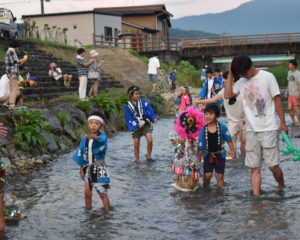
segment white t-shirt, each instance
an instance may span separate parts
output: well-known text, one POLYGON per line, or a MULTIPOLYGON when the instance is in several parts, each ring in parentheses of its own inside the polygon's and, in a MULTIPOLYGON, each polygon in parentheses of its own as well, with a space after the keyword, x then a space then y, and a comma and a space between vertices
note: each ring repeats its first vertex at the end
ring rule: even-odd
POLYGON ((300 72, 297 70, 293 71, 295 72, 289 71, 288 74, 288 78, 287 76, 288 84, 288 91, 290 96, 299 96, 299 88, 300 76, 300 72))
POLYGON ((233 87, 233 93, 241 95, 242 102, 246 120, 246 131, 260 132, 278 130, 279 126, 278 125, 274 102, 273 98, 278 95, 280 95, 280 92, 278 84, 273 74, 260 69, 257 75, 250 79, 241 78, 233 87))
POLYGON ((157 68, 159 68, 160 67, 160 63, 158 58, 156 57, 152 57, 149 59, 148 66, 148 74, 157 74, 157 68))
POLYGON ((9 81, 9 79, 5 73, 1 78, 0 81, 0 97, 8 96, 10 92, 9 81))
POLYGON ((230 105, 229 104, 229 99, 226 99, 224 96, 224 88, 217 94, 219 95, 223 98, 224 106, 228 120, 235 123, 238 122, 244 121, 244 118, 243 107, 240 94, 237 96, 236 97, 236 101, 234 104, 230 105))
POLYGON ((62 73, 61 69, 57 67, 56 70, 56 71, 49 70, 49 76, 52 72, 52 77, 56 80, 57 80, 62 77, 62 73), (59 71, 60 74, 58 74, 59 71))
POLYGON ((207 98, 211 98, 211 91, 213 86, 214 80, 211 78, 212 79, 208 79, 208 85, 207 98))

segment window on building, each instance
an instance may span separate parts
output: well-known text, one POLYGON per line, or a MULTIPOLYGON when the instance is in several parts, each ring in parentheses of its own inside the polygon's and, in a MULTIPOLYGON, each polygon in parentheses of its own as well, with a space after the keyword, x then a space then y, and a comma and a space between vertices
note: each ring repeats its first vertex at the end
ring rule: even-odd
POLYGON ((111 40, 112 35, 113 37, 112 32, 112 28, 110 27, 104 27, 105 41, 107 41, 111 40))

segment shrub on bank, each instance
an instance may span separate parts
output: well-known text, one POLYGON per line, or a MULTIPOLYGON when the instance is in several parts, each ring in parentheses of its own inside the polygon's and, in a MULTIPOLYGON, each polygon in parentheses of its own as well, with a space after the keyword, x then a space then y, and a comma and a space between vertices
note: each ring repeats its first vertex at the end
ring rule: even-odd
POLYGON ((48 131, 49 124, 43 120, 44 115, 40 111, 36 110, 31 111, 23 110, 15 110, 14 113, 16 114, 15 125, 15 129, 14 138, 16 142, 21 148, 24 151, 30 151, 36 147, 45 147, 46 143, 41 134, 41 130, 48 131))

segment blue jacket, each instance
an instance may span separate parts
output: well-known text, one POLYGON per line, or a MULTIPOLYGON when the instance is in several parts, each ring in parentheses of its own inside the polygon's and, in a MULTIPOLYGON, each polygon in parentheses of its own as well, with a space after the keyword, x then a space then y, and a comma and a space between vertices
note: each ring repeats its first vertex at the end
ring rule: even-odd
MULTIPOLYGON (((157 118, 157 117, 148 101, 142 98, 141 98, 143 110, 144 112, 143 116, 139 116, 139 112, 137 102, 134 106, 135 109, 138 114, 137 118, 138 117, 142 117, 143 119, 147 119, 152 122, 153 120, 157 118)), ((124 105, 125 118, 126 124, 129 131, 134 131, 139 127, 138 122, 131 110, 129 108, 127 104, 124 105)))
MULTIPOLYGON (((177 98, 175 102, 173 102, 177 105, 180 105, 181 103, 181 98, 182 94, 180 94, 177 98)), ((190 106, 193 104, 192 97, 190 94, 188 94, 190 99, 190 106)))
POLYGON ((175 75, 173 71, 172 70, 169 74, 169 77, 172 82, 174 82, 178 79, 176 79, 176 73, 175 75))
MULTIPOLYGON (((95 155, 95 159, 98 160, 104 160, 107 149, 107 139, 106 135, 102 134, 99 134, 98 137, 98 141, 93 141, 92 149, 92 153, 95 155)), ((72 158, 78 165, 83 166, 87 164, 86 147, 87 142, 87 138, 85 136, 81 138, 81 140, 80 145, 75 152, 72 158)))
MULTIPOLYGON (((207 99, 208 89, 208 80, 206 79, 202 88, 198 95, 201 99, 207 99)), ((223 87, 224 86, 222 82, 222 78, 218 77, 220 78, 214 78, 213 87, 213 88, 218 89, 219 92, 223 87)))
MULTIPOLYGON (((221 145, 222 145, 226 142, 231 142, 232 140, 232 138, 228 129, 226 125, 222 123, 218 122, 220 127, 220 131, 221 137, 220 135, 221 145)), ((206 157, 209 153, 206 148, 206 144, 205 133, 205 128, 204 126, 200 132, 198 143, 198 149, 203 151, 202 152, 203 156, 205 156, 206 157)), ((226 157, 226 153, 225 148, 224 150, 221 154, 224 159, 226 157)))

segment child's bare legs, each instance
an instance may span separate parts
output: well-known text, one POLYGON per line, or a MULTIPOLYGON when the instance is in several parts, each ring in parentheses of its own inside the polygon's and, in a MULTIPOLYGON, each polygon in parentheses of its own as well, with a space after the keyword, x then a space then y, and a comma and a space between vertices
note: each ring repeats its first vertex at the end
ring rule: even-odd
POLYGON ((110 209, 110 202, 108 197, 107 194, 98 192, 99 195, 103 203, 103 207, 105 211, 109 211, 110 209))
POLYGON ((241 144, 240 146, 241 158, 244 159, 245 159, 246 152, 245 148, 246 144, 246 135, 245 131, 241 130, 240 137, 241 144))
POLYGON ((205 173, 203 179, 203 184, 205 188, 206 186, 210 185, 210 183, 213 173, 211 172, 207 173, 205 173))
POLYGON ((85 182, 85 187, 84 191, 85 199, 85 204, 87 209, 91 209, 92 205, 92 190, 91 190, 88 182, 85 182))
POLYGON ((147 133, 145 137, 146 137, 147 145, 147 159, 151 158, 152 150, 153 146, 153 142, 152 133, 147 133))
POLYGON ((140 139, 138 138, 133 138, 134 142, 134 149, 135 161, 138 162, 140 161, 139 157, 140 145, 140 139))
POLYGON ((295 114, 294 109, 292 104, 288 104, 288 109, 290 116, 291 120, 291 124, 295 124, 295 120, 294 116, 295 114))
POLYGON ((217 181, 217 187, 223 187, 224 185, 224 175, 219 173, 215 173, 215 177, 217 181))

